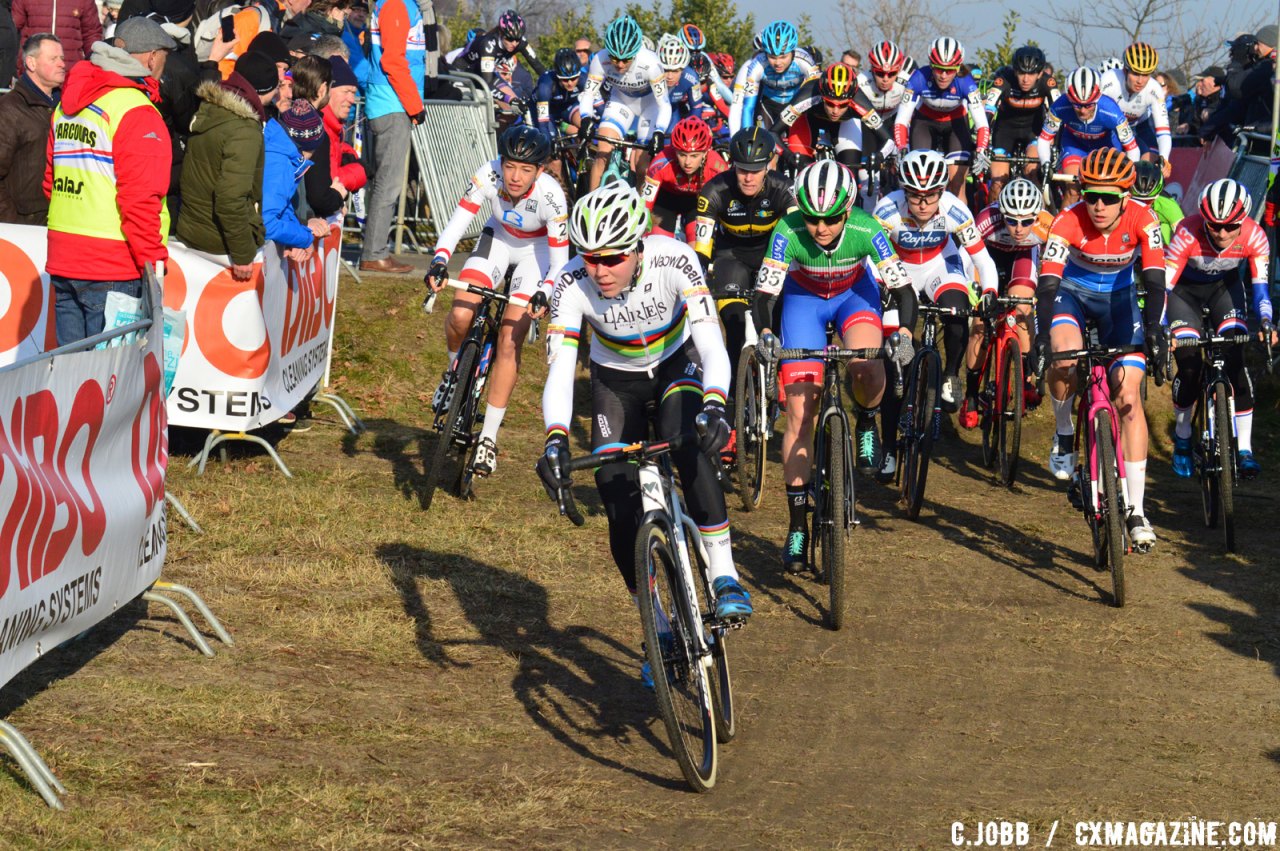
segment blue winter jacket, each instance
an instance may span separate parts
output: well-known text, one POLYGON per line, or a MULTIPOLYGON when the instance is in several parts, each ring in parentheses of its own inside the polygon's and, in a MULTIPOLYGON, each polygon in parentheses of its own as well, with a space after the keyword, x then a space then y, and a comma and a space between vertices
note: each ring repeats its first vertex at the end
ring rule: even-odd
POLYGON ((304 158, 280 123, 273 118, 264 124, 264 142, 263 195, 261 211, 267 238, 283 248, 304 248, 312 245, 314 237, 310 229, 297 218, 294 197, 304 172, 312 164, 304 158))

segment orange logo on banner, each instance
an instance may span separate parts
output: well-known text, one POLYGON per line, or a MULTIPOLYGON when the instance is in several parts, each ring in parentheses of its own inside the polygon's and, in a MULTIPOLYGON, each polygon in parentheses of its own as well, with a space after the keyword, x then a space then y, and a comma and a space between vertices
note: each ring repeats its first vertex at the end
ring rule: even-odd
POLYGON ((144 392, 132 429, 132 459, 133 472, 143 494, 146 505, 144 516, 149 517, 156 505, 164 497, 164 480, 167 463, 167 422, 165 401, 162 394, 163 381, 162 372, 154 355, 148 352, 144 361, 144 392))
MULTIPOLYGON (((324 302, 324 317, 325 327, 329 329, 333 328, 334 310, 336 299, 337 280, 338 276, 336 273, 333 280, 334 293, 331 295, 327 286, 322 286, 322 291, 324 302)), ((321 263, 322 276, 327 264, 327 255, 331 249, 340 253, 341 249, 341 230, 335 225, 331 225, 330 234, 324 241, 321 263)))
POLYGON ((322 251, 314 253, 306 262, 287 261, 286 272, 288 280, 284 322, 280 353, 282 357, 289 354, 300 344, 313 339, 318 334, 325 319, 326 288, 324 256, 322 251))
POLYGON ((227 338, 223 325, 223 316, 231 300, 252 288, 256 292, 259 310, 262 306, 264 285, 261 265, 255 264, 252 281, 240 282, 234 280, 229 269, 224 270, 206 284, 196 307, 192 329, 199 349, 212 366, 232 377, 250 379, 261 377, 267 370, 271 349, 269 333, 257 349, 250 351, 239 348, 227 338))
MULTIPOLYGON (((7 279, 10 290, 10 303, 7 310, 0 318, 0 351, 9 351, 16 347, 34 331, 45 306, 45 288, 39 271, 26 253, 16 245, 0 238, 0 273, 7 279)), ((47 313, 45 350, 56 348, 56 333, 51 298, 47 313)))
POLYGON ((105 402, 102 387, 92 379, 81 384, 63 427, 55 395, 47 389, 16 399, 7 425, 0 419, 0 483, 13 476, 16 488, 0 529, 0 598, 6 593, 16 565, 19 589, 55 571, 63 560, 78 532, 81 536, 81 550, 86 557, 98 548, 106 529, 105 509, 90 476, 90 461, 103 424, 105 402), (60 514, 65 519, 61 528, 54 530, 54 525, 60 514), (73 449, 79 454, 69 459, 73 449))

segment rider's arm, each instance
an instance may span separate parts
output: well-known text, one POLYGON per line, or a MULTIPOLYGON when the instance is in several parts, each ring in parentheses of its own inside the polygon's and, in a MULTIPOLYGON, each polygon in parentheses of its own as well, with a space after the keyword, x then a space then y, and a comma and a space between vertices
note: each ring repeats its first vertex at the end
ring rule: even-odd
POLYGON ((802 115, 819 102, 819 97, 814 86, 813 91, 805 92, 810 86, 804 86, 797 97, 781 111, 779 118, 770 129, 773 134, 780 138, 786 134, 787 130, 793 126, 802 115))
POLYGON ((474 174, 440 236, 434 251, 434 258, 447 263, 470 223, 486 200, 490 200, 496 197, 496 187, 498 176, 490 163, 485 161, 474 174))
POLYGON ((1170 123, 1166 101, 1161 97, 1153 100, 1150 106, 1150 120, 1155 131, 1158 155, 1168 161, 1171 152, 1172 140, 1170 129, 1170 123))
POLYGON ((578 281, 585 278, 586 273, 580 262, 575 261, 571 267, 562 269, 556 277, 553 294, 550 300, 550 317, 548 321, 548 349, 549 367, 542 400, 544 423, 548 438, 554 434, 568 435, 572 421, 574 388, 579 339, 583 318, 580 289, 578 281))
POLYGON ((1255 311, 1261 319, 1269 321, 1273 320, 1273 309, 1269 294, 1268 274, 1269 264, 1269 245, 1265 230, 1251 219, 1246 219, 1246 227, 1253 223, 1246 247, 1246 260, 1251 281, 1251 290, 1255 311))
MULTIPOLYGON (((691 338, 700 358, 703 374, 703 400, 724 403, 727 397, 727 388, 731 385, 730 364, 715 302, 710 293, 699 264, 692 264, 677 272, 677 267, 668 267, 672 274, 681 277, 682 298, 686 307, 686 320, 689 324, 691 338)), ((692 253, 691 249, 684 245, 683 250, 692 253)))
MULTIPOLYGON (((910 125, 921 93, 914 86, 908 86, 899 105, 894 123, 893 134, 895 146, 900 150, 906 150, 910 143, 910 125)), ((915 82, 914 75, 911 82, 915 82)))
POLYGON ((523 56, 528 64, 531 74, 536 78, 542 74, 547 70, 540 62, 532 48, 527 41, 522 41, 518 53, 523 56))
POLYGON ((543 274, 545 278, 543 289, 548 298, 552 295, 553 275, 569 262, 568 223, 568 204, 564 193, 558 182, 551 178, 544 193, 542 206, 547 212, 548 265, 543 274))
POLYGON ((987 93, 984 104, 984 108, 989 120, 994 121, 998 115, 999 104, 1004 94, 1008 84, 1003 76, 997 76, 987 93))
POLYGON ((758 271, 754 297, 752 303, 752 317, 756 328, 762 331, 767 328, 771 328, 773 323, 772 317, 774 304, 783 286, 791 262, 791 248, 794 235, 789 225, 782 219, 773 228, 769 240, 769 247, 758 271))
POLYGON ((744 125, 749 124, 752 120, 759 89, 759 76, 755 72, 762 68, 754 58, 743 64, 735 77, 732 102, 729 117, 729 127, 731 135, 737 133, 744 125))
POLYGON ((989 147, 991 131, 980 93, 976 85, 970 79, 966 77, 968 91, 965 102, 974 130, 976 148, 980 151, 985 150, 989 147))
POLYGON ((1141 153, 1131 127, 1124 117, 1120 116, 1114 131, 1117 138, 1120 142, 1124 152, 1129 159, 1136 163, 1140 158, 1141 153))
POLYGON ((595 101, 604 79, 604 72, 598 52, 591 57, 587 79, 578 98, 580 115, 584 118, 595 118, 595 101))
POLYGON ((1037 158, 1042 166, 1048 166, 1052 152, 1051 147, 1061 128, 1061 120, 1054 109, 1050 109, 1045 117, 1041 132, 1036 141, 1037 158))
POLYGON ((648 141, 652 133, 659 130, 664 130, 671 124, 672 110, 664 72, 660 63, 655 62, 651 77, 649 81, 653 96, 657 102, 658 110, 657 114, 649 128, 649 135, 644 138, 637 137, 637 141, 644 143, 648 141))
POLYGON ((1065 234, 1072 224, 1065 215, 1061 215, 1052 228, 1046 242, 1036 291, 1037 309, 1037 326, 1041 335, 1048 337, 1054 314, 1054 304, 1069 255, 1069 241, 1065 234))
MULTIPOLYGON (((959 246, 968 252, 974 265, 982 292, 995 294, 998 290, 998 274, 995 264, 990 255, 971 216, 966 216, 966 220, 954 228, 953 236, 959 246)), ((964 208, 954 208, 958 211, 964 208)), ((952 221, 949 215, 948 222, 952 221)))
POLYGON ((550 100, 556 81, 553 75, 544 74, 538 78, 538 82, 535 91, 535 114, 539 129, 548 134, 554 136, 550 113, 550 100))
POLYGON ((1141 240, 1140 266, 1146 293, 1143 308, 1144 326, 1150 331, 1162 324, 1166 297, 1164 243, 1161 233, 1159 221, 1150 208, 1145 208, 1145 215, 1136 238, 1141 240))
MULTIPOLYGON (((652 212, 657 196, 663 182, 664 174, 669 164, 665 153, 658 155, 650 164, 646 172, 644 185, 642 191, 642 197, 647 208, 652 212)), ((650 228, 653 224, 651 217, 650 228)))
POLYGON ((695 237, 694 248, 699 257, 705 271, 711 260, 714 248, 716 218, 719 214, 720 200, 724 194, 722 182, 718 181, 704 186, 697 198, 695 206, 696 212, 695 237))
POLYGON ((1188 227, 1179 226, 1174 229, 1173 233, 1164 253, 1164 258, 1166 287, 1170 290, 1175 288, 1179 279, 1198 243, 1197 239, 1188 227))

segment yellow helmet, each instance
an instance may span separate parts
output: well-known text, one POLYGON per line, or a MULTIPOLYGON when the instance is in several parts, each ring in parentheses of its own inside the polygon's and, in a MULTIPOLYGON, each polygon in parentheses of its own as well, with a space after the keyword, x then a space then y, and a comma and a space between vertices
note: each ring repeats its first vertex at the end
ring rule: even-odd
POLYGON ((1158 52, 1148 44, 1140 42, 1134 42, 1124 51, 1123 58, 1124 67, 1130 72, 1140 75, 1149 75, 1155 71, 1158 65, 1158 52))
POLYGON ((828 99, 845 100, 851 97, 853 93, 854 81, 849 67, 842 63, 836 63, 827 68, 819 85, 821 96, 828 99))

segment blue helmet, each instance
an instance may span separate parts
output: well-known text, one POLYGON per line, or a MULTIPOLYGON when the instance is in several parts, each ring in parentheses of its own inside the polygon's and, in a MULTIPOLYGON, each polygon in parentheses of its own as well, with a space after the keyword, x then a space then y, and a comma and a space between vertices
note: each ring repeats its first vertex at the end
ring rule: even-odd
POLYGON ((787 21, 774 21, 765 27, 761 34, 762 49, 768 56, 778 56, 793 52, 798 46, 798 33, 794 25, 787 21))
POLYGON ((635 57, 641 49, 643 42, 643 34, 641 28, 634 18, 629 15, 623 15, 612 21, 607 27, 604 36, 604 46, 610 57, 625 60, 629 60, 635 57))

